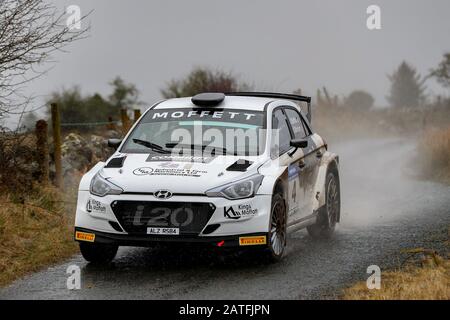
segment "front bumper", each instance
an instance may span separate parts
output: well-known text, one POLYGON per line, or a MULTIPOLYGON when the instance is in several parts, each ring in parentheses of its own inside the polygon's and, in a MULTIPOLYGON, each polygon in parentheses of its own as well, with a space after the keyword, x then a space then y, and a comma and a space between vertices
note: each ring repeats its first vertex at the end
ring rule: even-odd
MULTIPOLYGON (((162 243, 185 244, 203 246, 232 247, 258 245, 263 245, 267 244, 267 234, 265 233, 241 234, 243 235, 229 236, 198 237, 188 236, 164 236, 140 235, 114 234, 76 227, 75 230, 75 234, 80 233, 92 235, 95 235, 89 242, 122 246, 145 247, 152 246, 157 243, 162 243), (253 241, 243 244, 245 240, 249 240, 249 239, 253 241)), ((75 235, 76 242, 82 240, 77 240, 75 235)))
POLYGON ((258 195, 252 198, 239 200, 230 200, 218 197, 194 196, 175 196, 167 200, 158 200, 152 195, 140 195, 127 194, 98 197, 93 195, 88 191, 79 191, 75 223, 76 230, 89 230, 85 232, 96 234, 95 242, 116 243, 120 245, 143 246, 153 242, 174 242, 207 243, 216 244, 224 240, 226 246, 235 244, 239 245, 239 238, 243 236, 251 236, 264 235, 268 234, 270 215, 271 195, 258 195), (162 206, 170 202, 187 203, 208 203, 213 205, 214 211, 202 231, 194 235, 158 236, 128 233, 114 213, 111 205, 118 201, 160 201, 162 206), (236 219, 230 219, 230 215, 234 213, 251 212, 251 214, 243 215, 236 219), (220 226, 212 230, 207 226, 216 226, 220 226), (88 202, 92 202, 89 207, 88 202), (118 225, 122 228, 114 227, 118 225))

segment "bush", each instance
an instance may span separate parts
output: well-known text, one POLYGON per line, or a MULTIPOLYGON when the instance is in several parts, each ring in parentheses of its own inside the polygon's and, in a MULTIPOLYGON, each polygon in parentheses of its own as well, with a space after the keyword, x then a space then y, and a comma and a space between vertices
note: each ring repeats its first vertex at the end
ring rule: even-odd
POLYGON ((114 120, 118 120, 120 112, 119 108, 113 105, 98 94, 95 94, 91 96, 83 96, 77 86, 70 89, 65 89, 60 92, 54 92, 48 102, 48 106, 52 102, 58 103, 60 109, 61 123, 83 123, 104 122, 108 121, 109 116, 114 120))
POLYGON ((345 100, 345 103, 346 107, 356 110, 366 111, 372 108, 374 103, 374 98, 368 93, 364 91, 360 90, 355 90, 357 91, 353 91, 345 100))
POLYGON ((6 190, 18 196, 22 195, 33 189, 33 181, 36 169, 36 161, 35 163, 36 154, 34 146, 35 144, 34 137, 26 134, 20 134, 2 129, 0 129, 0 189, 6 190))
POLYGON ((58 92, 53 92, 46 104, 58 103, 60 110, 62 123, 71 123, 71 129, 77 128, 84 130, 87 128, 82 124, 100 122, 106 122, 110 120, 117 121, 120 116, 120 111, 122 108, 127 109, 135 108, 141 103, 138 101, 139 93, 135 85, 124 82, 120 77, 116 77, 110 84, 113 90, 109 97, 105 98, 97 92, 91 95, 83 95, 79 87, 76 86, 69 89, 64 89, 58 92), (77 122, 82 125, 76 126, 77 122))
POLYGON ((237 77, 233 74, 221 71, 212 71, 206 68, 196 68, 190 72, 186 78, 179 80, 171 80, 165 89, 161 90, 161 94, 166 98, 173 98, 191 96, 203 92, 225 92, 246 91, 250 90, 250 86, 248 84, 239 82, 237 77))

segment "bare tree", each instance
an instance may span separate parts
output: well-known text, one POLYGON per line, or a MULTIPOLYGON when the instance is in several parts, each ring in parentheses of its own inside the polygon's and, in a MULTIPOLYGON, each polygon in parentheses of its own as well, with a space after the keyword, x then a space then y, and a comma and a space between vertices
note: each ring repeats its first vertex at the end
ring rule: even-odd
POLYGON ((444 55, 443 59, 440 63, 436 69, 432 69, 430 73, 430 76, 435 78, 443 87, 450 89, 450 52, 445 54, 444 55))
MULTIPOLYGON (((26 83, 43 74, 46 70, 38 70, 44 62, 51 62, 51 55, 56 51, 60 51, 68 44, 85 36, 90 26, 79 29, 71 28, 66 22, 65 12, 59 12, 55 5, 42 0, 0 0, 0 121, 9 114, 15 112, 27 102, 28 98, 22 95, 21 90, 26 83)), ((79 18, 84 21, 85 16, 79 18)))

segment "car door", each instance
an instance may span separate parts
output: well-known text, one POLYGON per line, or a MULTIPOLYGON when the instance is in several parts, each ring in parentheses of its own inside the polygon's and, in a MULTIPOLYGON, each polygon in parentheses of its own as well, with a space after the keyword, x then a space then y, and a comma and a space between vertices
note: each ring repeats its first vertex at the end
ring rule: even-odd
POLYGON ((289 168, 292 173, 297 175, 290 178, 297 182, 296 184, 296 199, 301 202, 296 204, 299 210, 295 217, 300 220, 309 216, 312 214, 312 207, 313 187, 314 183, 313 178, 315 169, 317 166, 316 158, 314 153, 315 145, 311 139, 311 133, 305 124, 302 116, 299 111, 292 107, 286 107, 284 110, 286 116, 293 136, 297 139, 308 139, 308 146, 305 148, 297 150, 295 158, 293 157, 292 162, 289 168))
POLYGON ((307 134, 308 144, 308 148, 306 157, 307 159, 309 169, 305 177, 305 183, 307 187, 309 195, 307 209, 307 210, 311 215, 313 212, 313 203, 316 196, 317 189, 316 191, 315 186, 318 176, 320 163, 323 155, 326 151, 326 146, 322 138, 317 134, 313 132, 309 123, 302 114, 302 123, 304 127, 307 134))
POLYGON ((303 160, 302 162, 303 153, 301 149, 298 149, 292 154, 293 149, 290 145, 290 141, 294 136, 283 108, 274 109, 272 124, 272 129, 274 129, 272 143, 272 158, 277 158, 279 162, 279 165, 288 167, 288 190, 286 202, 288 209, 288 223, 299 219, 302 211, 301 206, 304 202, 304 193, 300 188, 300 176, 301 166, 303 166, 303 160))
POLYGON ((303 115, 299 111, 292 108, 293 109, 286 110, 286 114, 287 114, 294 131, 299 132, 308 142, 308 147, 303 149, 305 166, 300 175, 300 179, 301 189, 304 193, 304 198, 305 202, 302 206, 303 211, 301 215, 303 218, 313 214, 313 201, 316 196, 315 184, 316 184, 321 159, 326 147, 320 137, 312 132, 311 127, 303 115), (296 125, 299 128, 295 129, 296 125))

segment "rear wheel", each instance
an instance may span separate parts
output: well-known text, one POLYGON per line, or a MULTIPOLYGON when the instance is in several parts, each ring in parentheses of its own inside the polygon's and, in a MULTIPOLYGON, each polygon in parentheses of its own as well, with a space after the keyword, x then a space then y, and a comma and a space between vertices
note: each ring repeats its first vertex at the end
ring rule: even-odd
POLYGON ((320 211, 315 224, 307 227, 308 232, 311 237, 319 239, 324 238, 329 238, 333 233, 340 214, 340 193, 339 178, 336 170, 330 170, 327 175, 325 187, 326 197, 326 202, 324 207, 320 211))
POLYGON ((266 249, 266 257, 269 262, 275 262, 281 260, 283 256, 285 250, 286 242, 286 207, 285 202, 281 194, 279 192, 273 196, 272 201, 270 227, 268 235, 268 245, 266 249))
POLYGON ((105 264, 111 262, 115 257, 118 250, 118 246, 116 245, 100 244, 94 243, 80 242, 79 244, 81 253, 85 260, 93 263, 100 264, 105 264))

